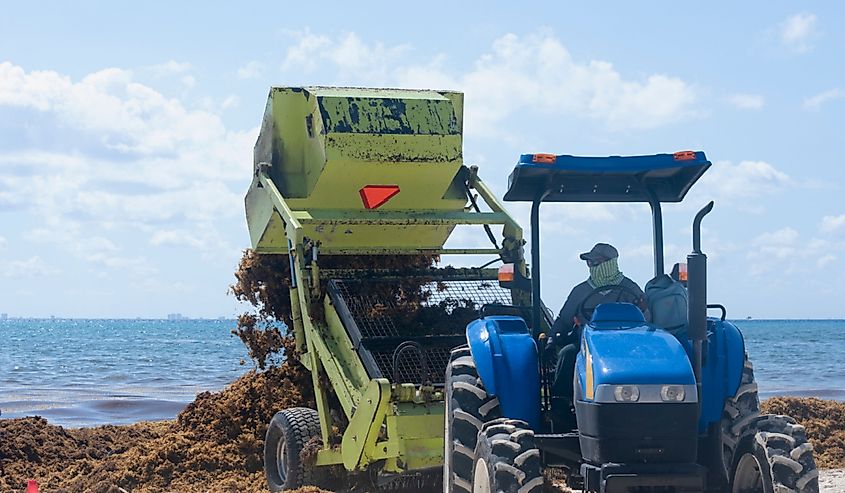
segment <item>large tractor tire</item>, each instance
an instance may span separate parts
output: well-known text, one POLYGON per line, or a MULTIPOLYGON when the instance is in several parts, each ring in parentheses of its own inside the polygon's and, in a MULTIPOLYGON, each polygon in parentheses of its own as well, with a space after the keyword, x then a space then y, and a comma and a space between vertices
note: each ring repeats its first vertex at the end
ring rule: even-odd
POLYGON ((752 439, 743 441, 737 451, 735 459, 734 472, 731 484, 731 493, 819 493, 818 472, 814 461, 812 445, 807 441, 805 429, 788 416, 774 415, 767 415, 760 418, 755 424, 757 431, 752 439))
POLYGON ((533 432, 524 421, 501 418, 485 424, 479 436, 475 452, 476 457, 473 472, 472 493, 542 493, 544 486, 544 478, 542 473, 540 452, 535 443, 533 432))
POLYGON ((725 491, 729 485, 733 470, 735 452, 741 441, 755 432, 754 423, 760 416, 760 407, 758 395, 758 388, 754 377, 753 366, 746 354, 740 385, 736 393, 733 397, 726 400, 723 410, 720 426, 721 469, 713 469, 708 481, 709 491, 725 491))
POLYGON ((320 436, 320 425, 318 413, 314 410, 309 408, 290 408, 276 413, 269 424, 265 437, 264 452, 264 469, 270 491, 275 493, 314 484, 314 466, 303 462, 301 456, 303 449, 312 438, 320 436))
POLYGON ((488 394, 481 381, 468 347, 458 347, 451 352, 450 360, 446 368, 445 383, 445 414, 444 488, 444 493, 472 493, 472 478, 477 440, 484 423, 500 417, 500 409, 497 397, 488 394))

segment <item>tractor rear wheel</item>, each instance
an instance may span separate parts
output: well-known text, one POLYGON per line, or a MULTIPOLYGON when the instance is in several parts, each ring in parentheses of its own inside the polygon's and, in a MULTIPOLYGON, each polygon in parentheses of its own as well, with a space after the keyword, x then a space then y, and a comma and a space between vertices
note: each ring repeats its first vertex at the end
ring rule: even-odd
POLYGON ((757 431, 752 439, 743 441, 737 451, 734 463, 731 493, 819 493, 818 472, 814 461, 812 445, 807 441, 805 429, 788 416, 768 415, 759 419, 755 424, 757 431))
POLYGON ((535 443, 534 433, 524 421, 501 418, 489 422, 484 425, 479 437, 475 452, 476 457, 473 472, 472 493, 542 493, 544 486, 544 478, 542 472, 540 452, 535 443))
POLYGON ((264 452, 264 467, 269 489, 273 493, 313 484, 313 466, 303 462, 301 455, 302 450, 312 438, 320 436, 320 423, 317 411, 309 408, 290 408, 276 413, 269 424, 265 437, 264 452))
POLYGON ((740 385, 735 395, 725 401, 720 426, 720 440, 722 464, 722 468, 718 470, 714 468, 708 482, 712 491, 723 491, 730 482, 735 453, 738 446, 744 437, 751 435, 755 432, 754 423, 760 416, 760 407, 758 395, 758 388, 754 378, 753 366, 746 353, 744 360, 744 365, 740 385))
POLYGON ((472 489, 473 464, 475 459, 475 450, 479 433, 485 422, 500 417, 499 399, 488 394, 481 381, 468 347, 464 346, 452 350, 445 377, 445 414, 444 489, 444 493, 470 493, 472 489))

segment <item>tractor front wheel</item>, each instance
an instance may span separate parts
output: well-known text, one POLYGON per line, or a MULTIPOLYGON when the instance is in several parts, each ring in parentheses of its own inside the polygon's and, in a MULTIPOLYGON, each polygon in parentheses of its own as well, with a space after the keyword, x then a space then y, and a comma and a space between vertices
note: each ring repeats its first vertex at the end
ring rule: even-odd
POLYGON ((472 493, 541 493, 544 487, 544 478, 542 473, 540 452, 535 443, 533 432, 524 421, 501 418, 486 423, 479 434, 478 441, 475 452, 475 461, 473 469, 472 493))
POLYGON ((720 493, 726 490, 731 480, 732 469, 737 448, 744 440, 755 432, 754 427, 755 421, 759 419, 760 410, 757 384, 754 377, 753 366, 746 353, 744 360, 744 365, 740 385, 734 396, 726 399, 720 424, 719 448, 718 453, 722 460, 715 460, 709 476, 708 483, 710 493, 720 493))
POLYGON ((818 473, 813 457, 813 447, 807 440, 804 427, 787 416, 769 415, 761 418, 756 424, 757 433, 740 446, 735 456, 731 486, 731 493, 819 493, 818 473))
POLYGON ((453 350, 446 369, 445 384, 446 417, 445 422, 444 493, 468 493, 472 491, 472 473, 477 439, 483 423, 501 416, 497 397, 488 394, 482 383, 468 347, 464 346, 453 350))
POLYGON ((266 434, 264 448, 264 466, 269 490, 274 493, 297 488, 313 484, 312 472, 314 466, 304 463, 301 456, 303 449, 312 438, 320 436, 320 425, 318 413, 314 409, 304 408, 290 408, 276 413, 269 424, 266 434))

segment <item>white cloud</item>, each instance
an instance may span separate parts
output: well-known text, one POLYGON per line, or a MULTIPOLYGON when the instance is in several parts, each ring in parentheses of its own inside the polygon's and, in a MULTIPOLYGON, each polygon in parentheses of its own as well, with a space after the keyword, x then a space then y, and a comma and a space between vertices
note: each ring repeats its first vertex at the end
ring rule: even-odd
POLYGON ((285 59, 281 67, 286 70, 293 68, 306 71, 313 71, 318 65, 317 61, 322 53, 325 55, 326 50, 335 43, 330 38, 324 35, 313 35, 308 28, 304 31, 291 33, 292 37, 297 38, 297 43, 287 49, 285 59))
POLYGON ((181 83, 188 89, 193 89, 196 84, 196 80, 194 76, 189 75, 185 75, 180 78, 181 83))
POLYGON ((5 277, 14 278, 22 278, 43 277, 55 273, 54 269, 50 268, 39 256, 33 256, 24 260, 16 260, 7 262, 2 268, 2 273, 5 277))
POLYGON ((728 99, 730 103, 737 108, 742 109, 761 109, 765 104, 765 100, 761 95, 751 94, 735 94, 728 99))
POLYGON ((223 101, 220 106, 223 110, 234 108, 240 105, 240 99, 235 95, 228 95, 223 101))
POLYGON ((150 70, 155 77, 165 77, 182 74, 191 71, 193 67, 190 63, 184 62, 178 62, 174 60, 169 60, 169 61, 149 67, 150 70))
POLYGON ((142 256, 122 256, 103 254, 99 254, 86 259, 91 263, 100 265, 109 269, 118 270, 129 273, 135 276, 150 276, 158 273, 158 269, 146 258, 142 256))
POLYGON ((287 51, 283 69, 299 73, 313 71, 328 64, 337 74, 336 79, 348 84, 385 85, 416 88, 433 87, 466 91, 467 132, 501 137, 500 123, 515 112, 527 110, 540 113, 570 115, 598 120, 613 130, 653 128, 695 115, 693 107, 697 97, 692 87, 680 78, 658 73, 627 80, 607 61, 595 60, 583 62, 575 60, 558 39, 549 33, 534 34, 522 37, 509 33, 494 41, 489 52, 478 57, 467 71, 460 72, 444 68, 446 55, 437 55, 428 62, 417 64, 407 63, 405 55, 411 49, 404 45, 389 47, 379 43, 367 45, 355 32, 336 38, 305 32, 294 34, 298 42, 287 51))
POLYGON ((175 246, 190 246, 198 248, 202 247, 203 243, 201 239, 185 231, 169 230, 161 230, 155 232, 151 238, 150 243, 155 246, 162 246, 166 245, 175 246))
POLYGON ((834 243, 824 239, 816 238, 807 239, 792 227, 785 227, 778 230, 761 234, 751 241, 753 249, 746 255, 751 262, 750 272, 754 275, 761 275, 769 273, 776 273, 780 275, 785 275, 810 272, 814 269, 820 269, 837 260, 835 253, 845 249, 845 245, 834 243))
POLYGON ((827 216, 823 217, 822 222, 820 228, 823 232, 827 233, 831 233, 839 230, 845 228, 845 214, 837 216, 827 216))
POLYGON ((0 236, 0 248, 5 247, 8 242, 6 238, 2 236, 0 236))
POLYGON ((729 162, 722 161, 714 163, 710 170, 700 179, 700 186, 696 187, 694 193, 696 197, 710 197, 730 203, 735 203, 746 209, 753 210, 753 204, 748 200, 777 192, 793 185, 793 180, 786 174, 767 162, 761 161, 742 161, 735 165, 729 162))
POLYGON ((799 237, 799 233, 794 229, 790 227, 786 227, 773 232, 765 233, 757 237, 754 241, 755 244, 767 246, 787 246, 795 244, 799 237))
POLYGON ((836 260, 837 260, 837 256, 830 254, 821 257, 817 260, 816 264, 818 268, 822 268, 830 264, 836 260))
MULTIPOLYGON (((25 209, 43 221, 28 236, 33 241, 46 241, 40 230, 51 231, 63 224, 64 249, 83 260, 111 268, 126 268, 146 273, 152 269, 145 259, 123 253, 116 243, 89 231, 118 230, 158 230, 166 224, 189 230, 199 228, 213 229, 213 221, 242 215, 242 195, 250 176, 252 147, 258 130, 234 131, 227 129, 215 110, 193 108, 135 80, 131 71, 113 68, 98 71, 76 80, 53 71, 29 71, 7 62, 0 64, 0 111, 9 106, 39 114, 47 131, 54 127, 68 142, 61 151, 42 150, 40 141, 24 142, 18 151, 0 151, 0 169, 18 170, 12 173, 0 173, 0 204, 25 209)), ((237 103, 237 98, 226 98, 222 106, 231 107, 237 103)), ((170 71, 179 71, 187 68, 170 64, 170 71)))
POLYGON ((806 99, 803 104, 804 109, 813 110, 819 110, 826 103, 840 99, 845 98, 845 91, 840 88, 836 88, 827 90, 806 99))
POLYGON ((144 154, 167 153, 216 141, 227 137, 227 132, 218 115, 205 111, 188 109, 179 101, 165 96, 152 88, 134 81, 130 71, 114 68, 106 69, 87 75, 78 82, 73 82, 67 77, 51 71, 35 71, 29 72, 8 62, 0 63, 0 106, 4 105, 28 108, 51 113, 63 124, 98 135, 104 147, 118 151, 144 154))
POLYGON ((248 62, 237 70, 237 76, 242 79, 251 79, 260 77, 263 73, 264 69, 264 66, 261 62, 253 60, 248 62))
POLYGON ((817 18, 815 14, 809 13, 800 13, 792 16, 785 20, 779 27, 779 37, 783 46, 796 53, 804 53, 810 51, 813 47, 812 43, 819 35, 816 30, 816 26, 817 18))
POLYGON ((122 253, 122 248, 106 237, 97 235, 88 236, 79 224, 72 222, 66 222, 59 224, 52 224, 48 228, 42 227, 36 228, 25 233, 23 239, 41 245, 47 244, 69 253, 75 257, 93 266, 115 270, 119 269, 125 273, 137 276, 156 274, 157 270, 148 259, 142 256, 129 256, 122 253))
POLYGON ((286 70, 294 69, 309 72, 313 71, 322 64, 329 63, 338 69, 341 78, 356 78, 361 85, 379 83, 377 81, 386 79, 394 63, 401 62, 400 58, 409 51, 410 47, 406 44, 391 46, 378 42, 368 46, 355 32, 349 32, 334 39, 324 35, 316 35, 305 29, 305 31, 291 34, 298 41, 295 45, 288 48, 282 68, 286 70))

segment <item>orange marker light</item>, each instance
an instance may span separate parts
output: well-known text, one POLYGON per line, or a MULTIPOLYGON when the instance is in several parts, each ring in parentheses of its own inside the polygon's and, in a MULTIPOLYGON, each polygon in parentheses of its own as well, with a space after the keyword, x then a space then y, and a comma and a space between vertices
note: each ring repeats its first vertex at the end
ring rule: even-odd
POLYGON ((679 265, 678 280, 684 282, 688 281, 688 277, 687 264, 685 263, 680 263, 679 265))
POLYGON ((499 282, 510 282, 514 280, 514 264, 509 263, 501 266, 498 271, 498 278, 499 282))
POLYGON ((395 185, 368 185, 360 189, 359 192, 365 208, 368 209, 376 209, 384 204, 389 200, 400 192, 399 186, 395 185))
POLYGON ((554 164, 556 161, 556 156, 553 154, 547 154, 542 153, 538 154, 533 154, 532 159, 532 163, 550 164, 554 164))
POLYGON ((676 161, 683 161, 694 160, 696 159, 696 155, 694 151, 681 151, 673 153, 673 156, 676 161))

